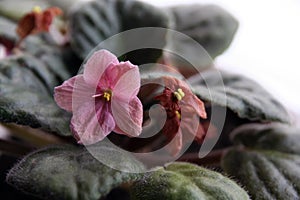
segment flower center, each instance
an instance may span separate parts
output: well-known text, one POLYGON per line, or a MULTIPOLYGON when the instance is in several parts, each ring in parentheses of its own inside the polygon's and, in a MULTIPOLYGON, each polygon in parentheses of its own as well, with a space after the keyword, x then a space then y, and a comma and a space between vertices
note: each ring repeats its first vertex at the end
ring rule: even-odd
POLYGON ((41 7, 37 6, 34 6, 32 10, 33 12, 38 13, 38 14, 42 12, 42 11, 41 7))
POLYGON ((100 94, 96 94, 92 96, 92 98, 103 97, 104 100, 109 101, 110 101, 112 96, 112 92, 109 88, 108 90, 104 91, 102 95, 102 93, 100 94))
POLYGON ((112 92, 111 90, 108 90, 104 92, 103 97, 106 101, 110 101, 111 100, 112 92))
POLYGON ((178 100, 178 101, 182 100, 182 99, 185 95, 185 94, 182 90, 181 88, 178 89, 176 89, 178 90, 173 93, 174 95, 178 100))

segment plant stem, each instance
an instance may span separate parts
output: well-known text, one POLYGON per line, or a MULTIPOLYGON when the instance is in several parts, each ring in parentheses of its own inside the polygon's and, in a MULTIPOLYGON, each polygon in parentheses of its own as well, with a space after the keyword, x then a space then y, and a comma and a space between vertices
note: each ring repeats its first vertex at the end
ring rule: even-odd
POLYGON ((23 145, 13 141, 4 140, 0 138, 0 151, 2 151, 11 155, 19 157, 20 156, 22 156, 28 153, 33 150, 33 148, 25 145, 23 145))
POLYGON ((34 129, 24 126, 22 126, 14 124, 1 124, 9 130, 12 135, 25 141, 37 147, 40 147, 52 144, 60 144, 65 142, 57 136, 46 133, 38 129, 34 129))

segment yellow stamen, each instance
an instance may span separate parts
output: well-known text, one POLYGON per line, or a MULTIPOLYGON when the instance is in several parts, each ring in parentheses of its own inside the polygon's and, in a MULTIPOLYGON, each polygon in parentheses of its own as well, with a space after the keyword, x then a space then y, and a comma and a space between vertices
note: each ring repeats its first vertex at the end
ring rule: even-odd
POLYGON ((103 97, 106 101, 110 101, 111 99, 112 94, 111 91, 105 91, 103 95, 103 97))
POLYGON ((179 120, 180 118, 181 120, 181 113, 180 115, 179 111, 175 111, 175 113, 179 120))
POLYGON ((178 92, 182 97, 182 99, 185 95, 185 94, 180 87, 177 91, 178 91, 178 92))
POLYGON ((95 98, 103 96, 103 97, 106 101, 110 101, 112 96, 112 91, 111 90, 107 90, 102 94, 96 94, 91 97, 94 98, 95 98))
POLYGON ((178 100, 178 101, 182 100, 182 99, 185 95, 185 94, 182 90, 181 88, 177 89, 176 93, 175 91, 174 94, 178 100))
POLYGON ((39 6, 34 6, 32 10, 33 12, 37 13, 41 13, 42 11, 41 7, 39 6))

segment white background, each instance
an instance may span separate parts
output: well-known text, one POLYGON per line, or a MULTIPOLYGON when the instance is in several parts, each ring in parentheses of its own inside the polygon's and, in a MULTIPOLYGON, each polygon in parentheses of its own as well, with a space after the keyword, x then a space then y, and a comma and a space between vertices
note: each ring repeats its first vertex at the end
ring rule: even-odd
POLYGON ((225 9, 238 19, 239 23, 239 28, 233 42, 227 51, 216 59, 216 64, 219 68, 243 74, 255 80, 261 84, 281 102, 295 115, 300 116, 300 50, 300 0, 247 0, 243 1, 239 0, 176 0, 169 1, 165 0, 152 0, 146 2, 159 6, 168 6, 172 5, 196 3, 203 4, 217 4, 225 9))

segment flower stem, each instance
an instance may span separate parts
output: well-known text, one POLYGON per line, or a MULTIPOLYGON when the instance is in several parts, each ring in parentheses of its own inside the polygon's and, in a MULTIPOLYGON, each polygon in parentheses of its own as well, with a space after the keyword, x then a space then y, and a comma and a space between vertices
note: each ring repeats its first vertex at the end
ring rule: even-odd
POLYGON ((5 140, 0 138, 0 151, 1 151, 8 154, 19 157, 20 156, 22 156, 28 153, 33 150, 33 148, 29 146, 25 145, 23 145, 19 143, 13 141, 5 140))
POLYGON ((56 136, 51 134, 46 133, 38 129, 34 129, 24 126, 13 124, 1 124, 9 130, 12 135, 25 141, 37 147, 40 147, 52 144, 58 144, 65 143, 63 140, 56 136))

